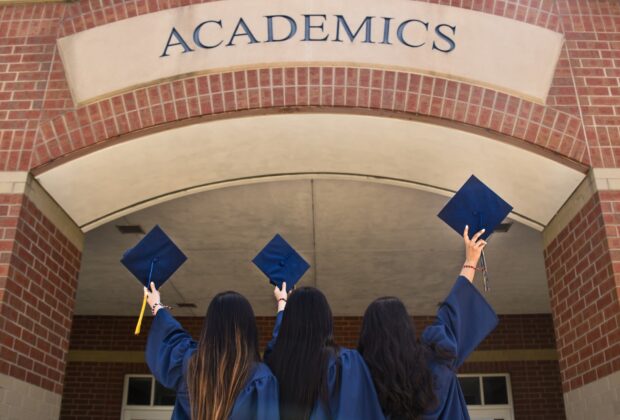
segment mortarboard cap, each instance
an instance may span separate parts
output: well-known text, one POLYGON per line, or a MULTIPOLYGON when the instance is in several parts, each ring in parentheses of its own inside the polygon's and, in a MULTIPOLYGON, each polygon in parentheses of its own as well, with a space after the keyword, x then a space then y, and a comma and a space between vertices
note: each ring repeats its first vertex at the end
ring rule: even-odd
MULTIPOLYGON (((479 238, 486 240, 510 212, 513 208, 477 178, 472 175, 450 200, 437 216, 439 217, 461 235, 464 233, 465 226, 469 226, 470 237, 484 228, 486 230, 479 238)), ((484 249, 481 254, 481 260, 484 278, 484 290, 489 291, 489 279, 484 249)))
MULTIPOLYGON (((157 224, 153 229, 132 248, 126 251, 121 259, 121 263, 146 287, 150 290, 150 282, 155 283, 156 290, 160 288, 181 265, 185 262, 187 258, 157 224)), ((145 292, 139 318, 135 331, 135 335, 139 334, 147 300, 147 296, 145 292)))
POLYGON ((485 231, 480 238, 486 240, 511 211, 512 207, 477 178, 472 175, 467 181, 456 193, 437 216, 444 221, 458 233, 462 235, 466 225, 468 225, 470 237, 480 230, 485 229, 485 231))
POLYGON ((183 253, 165 233, 161 228, 157 225, 137 244, 125 252, 120 262, 146 287, 150 289, 150 282, 154 282, 157 289, 161 287, 181 265, 185 262, 187 258, 183 253))
POLYGON ((277 233, 272 240, 264 247, 252 261, 269 279, 271 284, 275 285, 281 288, 283 282, 287 282, 287 289, 292 290, 295 285, 308 269, 310 265, 277 233))

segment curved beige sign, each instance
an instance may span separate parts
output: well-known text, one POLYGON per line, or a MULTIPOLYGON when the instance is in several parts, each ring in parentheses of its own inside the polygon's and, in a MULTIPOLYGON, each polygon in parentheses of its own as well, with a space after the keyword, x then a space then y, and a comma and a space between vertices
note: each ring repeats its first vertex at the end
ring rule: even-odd
POLYGON ((80 104, 140 86, 185 75, 234 69, 294 65, 366 66, 435 75, 495 89, 541 103, 545 102, 562 44, 562 35, 540 27, 497 16, 459 8, 413 1, 295 0, 230 0, 192 5, 140 16, 97 27, 57 40, 74 100, 80 104))

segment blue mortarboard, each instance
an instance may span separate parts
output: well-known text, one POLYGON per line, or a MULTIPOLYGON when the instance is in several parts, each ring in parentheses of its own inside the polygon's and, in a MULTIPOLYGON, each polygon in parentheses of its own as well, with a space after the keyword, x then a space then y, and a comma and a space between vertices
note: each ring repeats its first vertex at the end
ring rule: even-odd
MULTIPOLYGON (((150 289, 150 282, 154 282, 156 289, 160 288, 181 265, 185 262, 187 258, 158 225, 157 225, 134 246, 125 252, 120 262, 145 286, 150 289)), ((138 322, 134 334, 139 335, 142 320, 146 304, 146 295, 145 293, 138 322)))
POLYGON ((271 284, 275 285, 281 288, 283 282, 287 282, 287 289, 291 290, 308 269, 310 265, 277 233, 272 240, 264 247, 252 261, 269 279, 271 284))
MULTIPOLYGON (((486 229, 480 238, 486 240, 511 211, 512 207, 476 177, 472 175, 450 200, 440 212, 438 216, 458 233, 462 236, 466 225, 469 226, 469 233, 470 237, 480 230, 486 229)), ((489 290, 486 258, 483 250, 481 257, 484 279, 484 290, 489 290)))
POLYGON ((472 175, 467 181, 456 193, 439 213, 438 217, 444 221, 458 233, 462 235, 466 225, 469 225, 469 234, 471 236, 482 229, 486 230, 480 237, 486 240, 497 226, 502 222, 512 209, 512 207, 476 177, 472 175))
POLYGON ((181 265, 185 262, 187 258, 183 253, 165 233, 161 228, 157 225, 137 244, 125 252, 120 262, 146 287, 150 288, 149 282, 154 282, 157 289, 161 287, 181 265))

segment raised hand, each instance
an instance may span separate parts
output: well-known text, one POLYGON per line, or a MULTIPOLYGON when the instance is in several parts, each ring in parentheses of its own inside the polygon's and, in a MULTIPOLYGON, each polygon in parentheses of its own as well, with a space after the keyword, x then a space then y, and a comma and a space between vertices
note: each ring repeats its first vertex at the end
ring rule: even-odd
POLYGON ((158 304, 154 311, 155 313, 159 308, 161 303, 160 298, 161 300, 159 291, 155 288, 155 283, 151 281, 150 286, 150 291, 145 287, 144 286, 144 291, 147 296, 147 301, 152 310, 153 310, 153 308, 156 303, 158 304))
POLYGON ((470 240, 469 235, 469 229, 467 225, 464 230, 463 237, 465 246, 466 256, 464 265, 461 271, 461 275, 467 278, 471 282, 473 281, 478 263, 482 252, 487 243, 487 242, 479 237, 485 232, 485 228, 477 232, 470 240))
POLYGON ((278 312, 279 312, 285 309, 288 294, 287 291, 286 286, 286 282, 281 283, 283 284, 281 289, 276 286, 275 285, 274 292, 274 296, 276 300, 278 307, 278 312))

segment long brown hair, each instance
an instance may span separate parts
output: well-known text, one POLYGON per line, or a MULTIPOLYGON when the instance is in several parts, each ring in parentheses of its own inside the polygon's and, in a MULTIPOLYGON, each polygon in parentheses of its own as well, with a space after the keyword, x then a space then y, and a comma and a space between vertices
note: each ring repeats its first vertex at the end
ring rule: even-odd
MULTIPOLYGON (((330 358, 336 356, 339 350, 333 339, 333 326, 332 313, 328 303, 322 292, 312 287, 302 287, 293 291, 288 299, 281 326, 273 351, 265 357, 266 362, 279 382, 280 416, 281 420, 300 420, 309 419, 313 409, 318 401, 329 412, 328 366, 330 358)), ((340 378, 336 376, 336 389, 338 389, 340 378)))
POLYGON ((245 297, 235 292, 224 292, 215 296, 209 305, 197 349, 190 359, 188 365, 187 380, 192 420, 226 420, 230 416, 237 397, 245 385, 255 365, 260 359, 258 351, 258 336, 254 313, 250 304, 245 297))
MULTIPOLYGON (((429 365, 433 351, 417 340, 411 319, 402 301, 394 297, 383 297, 376 300, 369 305, 364 314, 358 348, 371 373, 384 414, 395 420, 410 420, 419 419, 425 412, 433 409, 438 402, 433 387, 433 377, 429 365)), ((441 360, 449 355, 437 354, 441 360)))

